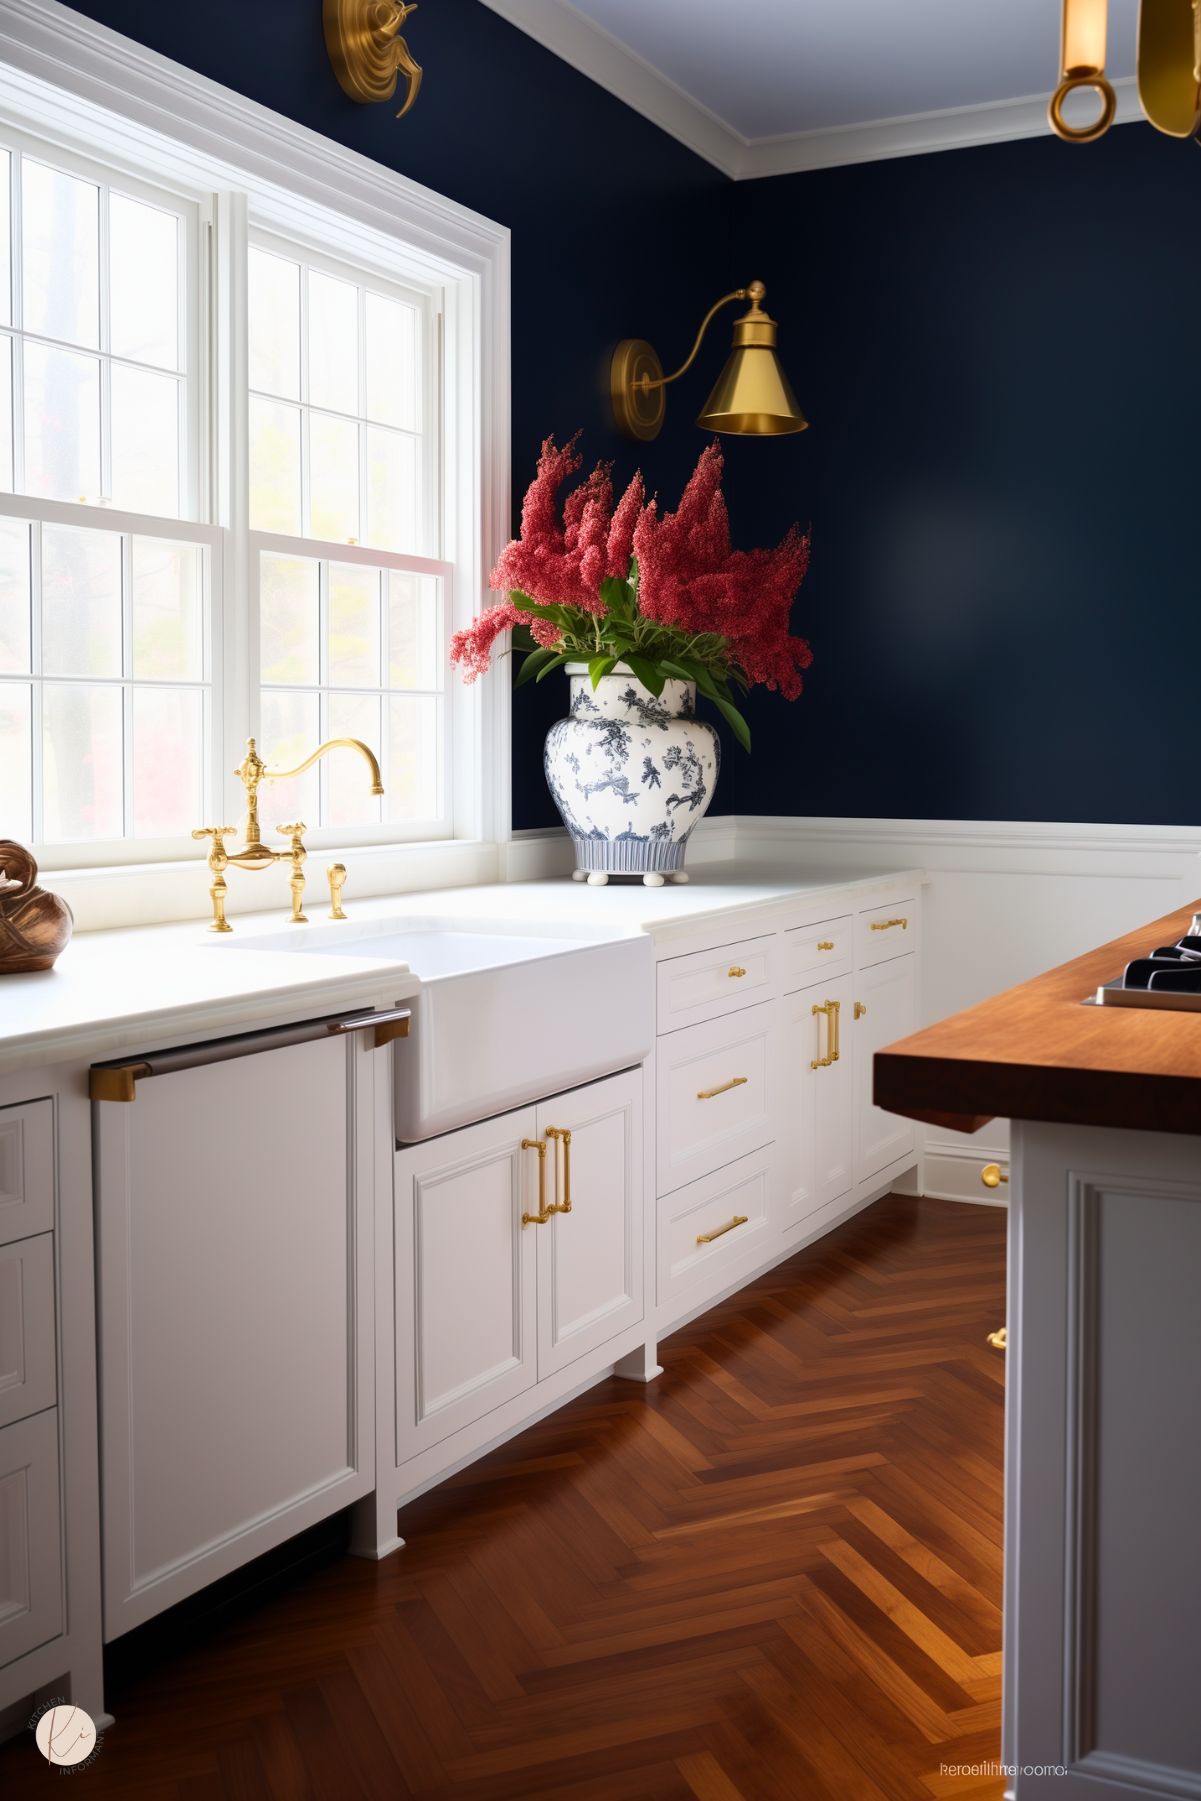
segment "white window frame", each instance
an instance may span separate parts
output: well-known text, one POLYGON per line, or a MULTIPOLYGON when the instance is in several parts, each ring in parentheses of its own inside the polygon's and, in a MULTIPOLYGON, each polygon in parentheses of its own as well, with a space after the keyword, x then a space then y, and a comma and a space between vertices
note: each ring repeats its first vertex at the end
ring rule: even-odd
MULTIPOLYGON (((372 268, 434 295, 444 353, 441 402, 444 562, 451 574, 447 598, 450 629, 466 625, 488 599, 487 573, 509 531, 509 230, 48 0, 8 0, 0 13, 0 115, 17 129, 210 206, 213 279, 204 345, 216 374, 217 418, 213 441, 203 447, 202 483, 224 555, 213 581, 221 664, 213 735, 222 766, 206 825, 241 818, 243 796, 233 771, 257 709, 258 648, 251 615, 248 495, 247 251, 251 227, 320 248, 353 267, 372 268)), ((390 843, 351 851, 353 887, 361 894, 492 878, 501 870, 500 848, 509 837, 509 686, 504 669, 470 687, 448 680, 446 706, 454 755, 446 774, 454 838, 433 844, 390 843)), ((204 874, 194 858, 86 873, 80 847, 42 858, 87 925, 201 916, 204 874)), ((271 908, 280 902, 267 876, 235 895, 234 909, 271 908)), ((91 508, 80 523, 99 523, 91 508)))

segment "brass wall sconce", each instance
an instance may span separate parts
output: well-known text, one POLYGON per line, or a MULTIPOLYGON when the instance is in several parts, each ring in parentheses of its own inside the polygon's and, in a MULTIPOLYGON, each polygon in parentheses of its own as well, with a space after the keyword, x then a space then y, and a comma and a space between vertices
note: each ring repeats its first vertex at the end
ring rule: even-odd
POLYGON ((689 357, 674 373, 665 376, 658 355, 648 342, 632 338, 621 341, 613 354, 610 379, 612 404, 617 427, 627 436, 644 442, 656 438, 662 427, 666 407, 665 387, 685 374, 694 363, 710 323, 724 305, 749 299, 751 308, 734 322, 732 351, 696 423, 707 430, 736 435, 782 435, 806 430, 807 424, 777 357, 777 324, 761 307, 766 291, 762 282, 756 281, 719 299, 704 317, 689 357))
POLYGON ((393 99, 401 74, 407 81, 407 95, 397 117, 404 117, 417 99, 424 72, 412 55, 401 33, 408 19, 418 6, 405 0, 324 0, 324 27, 327 51, 342 89, 357 102, 368 104, 393 99))
MULTIPOLYGON (((1201 125, 1201 7, 1196 0, 1141 0, 1138 29, 1137 74, 1140 103, 1149 122, 1163 133, 1182 138, 1194 136, 1201 125)), ((1116 115, 1116 95, 1105 74, 1108 0, 1063 0, 1061 67, 1063 77, 1049 105, 1051 128, 1066 142, 1092 143, 1108 130, 1116 115), (1092 121, 1073 126, 1064 118, 1063 106, 1070 93, 1091 88, 1099 97, 1100 111, 1092 121)))

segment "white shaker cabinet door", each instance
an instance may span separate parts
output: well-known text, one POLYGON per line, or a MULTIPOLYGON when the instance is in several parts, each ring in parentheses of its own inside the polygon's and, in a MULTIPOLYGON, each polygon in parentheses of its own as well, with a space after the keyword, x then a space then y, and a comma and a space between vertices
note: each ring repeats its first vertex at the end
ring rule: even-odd
POLYGON ((361 1038, 329 1037, 139 1079, 132 1103, 95 1103, 104 1505, 105 1631, 109 1640, 366 1492, 372 1483, 370 1346, 361 1347, 358 1316, 371 1240, 370 1082, 356 1065, 374 1054, 361 1038))
POLYGON ((592 1351, 643 1318, 642 1108, 640 1071, 631 1071, 572 1091, 538 1107, 538 1133, 547 1146, 552 1217, 537 1228, 539 1319, 538 1375, 541 1380, 592 1351))
POLYGON ((844 976, 787 996, 783 1004, 784 1014, 781 1083, 785 1098, 781 1134, 785 1146, 782 1226, 785 1234, 799 1230, 814 1214, 852 1189, 855 1181, 854 1085, 851 977, 844 976))
POLYGON ((540 1210, 535 1108, 530 1107, 400 1150, 395 1159, 394 1211, 396 1403, 396 1466, 531 1388, 537 1377, 536 1311, 537 1225, 523 1223, 523 1216, 540 1210))
POLYGON ((58 1415, 56 1409, 50 1409, 0 1430, 0 1668, 50 1640, 58 1637, 63 1628, 62 1561, 60 1522, 58 1415))
POLYGON ((874 1052, 914 1032, 917 1023, 915 958, 911 953, 880 963, 856 975, 854 995, 861 1016, 853 1022, 858 1117, 857 1179, 863 1182, 916 1149, 916 1128, 912 1121, 878 1108, 872 1101, 874 1052))

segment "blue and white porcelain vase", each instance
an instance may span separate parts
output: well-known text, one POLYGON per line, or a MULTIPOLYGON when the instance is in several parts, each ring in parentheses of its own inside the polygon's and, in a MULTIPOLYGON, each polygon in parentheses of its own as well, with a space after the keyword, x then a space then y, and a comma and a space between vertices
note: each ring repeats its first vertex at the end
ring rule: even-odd
POLYGON ((687 880, 682 868, 689 836, 710 805, 719 772, 720 744, 715 728, 695 718, 695 684, 669 679, 658 699, 620 663, 593 688, 586 663, 569 663, 571 714, 551 728, 545 744, 545 769, 549 787, 573 842, 577 866, 572 879, 602 886, 612 874, 639 874, 648 886, 661 886, 666 879, 687 880))

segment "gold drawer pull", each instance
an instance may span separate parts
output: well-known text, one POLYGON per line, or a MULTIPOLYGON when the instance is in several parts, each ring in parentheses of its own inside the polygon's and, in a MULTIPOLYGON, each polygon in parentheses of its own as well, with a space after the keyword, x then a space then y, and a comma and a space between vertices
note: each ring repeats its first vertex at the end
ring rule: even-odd
POLYGON ((987 1343, 992 1347, 1003 1351, 1007 1350, 1007 1328, 1001 1328, 996 1331, 987 1334, 987 1343))
POLYGON ((870 930, 874 932, 885 931, 897 927, 908 930, 908 917, 901 916, 883 921, 876 921, 870 922, 870 930))
POLYGON ((546 1204, 546 1163, 547 1145, 544 1139, 531 1140, 523 1139, 520 1146, 524 1150, 534 1150, 538 1156, 538 1168, 539 1210, 536 1215, 525 1211, 520 1218, 523 1226, 530 1224, 541 1225, 551 1219, 551 1213, 546 1204))
POLYGON ((854 1019, 858 1020, 866 1016, 868 1011, 867 1006, 857 1000, 854 1004, 854 1019))
POLYGON ((696 1098, 700 1101, 709 1100, 748 1083, 749 1078, 738 1076, 717 1087, 703 1091, 698 1091, 696 1098))
POLYGON ((546 1138, 555 1142, 556 1146, 555 1158, 556 1162, 556 1192, 558 1192, 558 1152, 557 1147, 560 1142, 563 1148, 563 1200, 549 1206, 546 1210, 549 1214, 571 1214, 573 1210, 571 1190, 571 1157, 572 1133, 570 1129, 546 1127, 546 1138))
POLYGON ((729 968, 727 974, 730 979, 736 979, 743 978, 747 975, 747 971, 743 966, 734 965, 729 968))
POLYGON ((699 1235, 696 1240, 697 1245, 709 1244, 739 1227, 748 1223, 749 1216, 735 1216, 731 1221, 711 1232, 699 1235))
POLYGON ((836 948, 834 941, 819 941, 816 946, 818 952, 825 952, 832 951, 836 948))
POLYGON ((811 1009, 812 1015, 819 1018, 818 1031, 818 1056, 811 1060, 810 1067, 814 1070, 831 1066, 840 1060, 840 1014, 841 1002, 828 1000, 824 1005, 813 1004, 811 1009), (820 1018, 824 1015, 827 1022, 827 1053, 821 1056, 821 1035, 820 1018))
POLYGON ((995 1189, 1003 1183, 1008 1183, 1009 1177, 996 1162, 985 1165, 981 1170, 980 1175, 983 1185, 990 1189, 995 1189))

